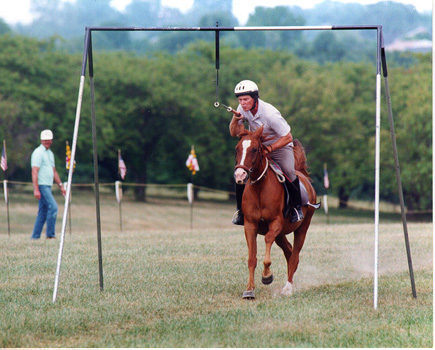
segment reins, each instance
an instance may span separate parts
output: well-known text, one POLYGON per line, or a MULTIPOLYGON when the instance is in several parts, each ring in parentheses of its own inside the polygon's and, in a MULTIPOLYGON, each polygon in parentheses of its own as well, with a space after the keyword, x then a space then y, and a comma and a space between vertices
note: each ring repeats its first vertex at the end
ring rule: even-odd
MULTIPOLYGON (((240 168, 244 170, 248 173, 249 179, 251 176, 252 172, 253 172, 258 161, 258 159, 260 159, 260 163, 263 158, 263 145, 260 143, 261 146, 259 148, 256 157, 255 162, 254 162, 252 167, 250 168, 244 165, 236 165, 234 169, 236 169, 235 170, 240 168), (261 154, 260 158, 259 157, 261 154)), ((263 178, 266 173, 269 166, 269 161, 267 155, 266 158, 266 165, 263 171, 260 176, 256 179, 255 180, 251 180, 250 183, 253 184, 259 181, 263 178)))
POLYGON ((266 157, 266 165, 261 175, 255 180, 251 180, 251 184, 253 184, 261 180, 267 171, 267 170, 269 166, 268 157, 266 157))

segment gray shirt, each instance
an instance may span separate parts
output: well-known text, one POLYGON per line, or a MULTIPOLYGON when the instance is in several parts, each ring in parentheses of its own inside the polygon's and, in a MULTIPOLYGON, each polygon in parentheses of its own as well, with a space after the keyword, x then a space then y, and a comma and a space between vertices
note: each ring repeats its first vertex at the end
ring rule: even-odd
POLYGON ((244 111, 240 104, 236 110, 241 113, 244 118, 238 122, 241 124, 245 121, 248 123, 250 131, 254 131, 264 125, 263 134, 266 135, 271 136, 270 140, 263 143, 267 146, 271 144, 280 138, 287 135, 291 129, 289 125, 286 120, 282 117, 281 113, 273 106, 271 104, 267 103, 260 99, 258 99, 258 108, 257 112, 254 116, 251 111, 244 111))

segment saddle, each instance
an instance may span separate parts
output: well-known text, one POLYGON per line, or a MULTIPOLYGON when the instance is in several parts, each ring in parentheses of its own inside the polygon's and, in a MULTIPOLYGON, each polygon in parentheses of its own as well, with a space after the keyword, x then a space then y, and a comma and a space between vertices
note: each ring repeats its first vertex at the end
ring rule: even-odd
MULTIPOLYGON (((279 166, 273 162, 269 162, 269 166, 275 174, 279 182, 283 185, 284 191, 284 213, 288 213, 293 207, 288 189, 286 185, 286 178, 283 172, 279 166)), ((320 209, 321 203, 313 204, 309 202, 309 197, 308 192, 305 186, 301 180, 299 183, 301 194, 301 205, 307 205, 312 207, 316 209, 320 209)))

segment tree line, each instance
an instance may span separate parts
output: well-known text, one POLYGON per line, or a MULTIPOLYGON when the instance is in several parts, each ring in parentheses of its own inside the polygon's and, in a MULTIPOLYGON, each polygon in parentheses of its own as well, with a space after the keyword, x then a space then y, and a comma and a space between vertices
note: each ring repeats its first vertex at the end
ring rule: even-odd
MULTIPOLYGON (((201 170, 194 177, 194 184, 233 192, 234 147, 238 140, 229 135, 228 125, 232 116, 223 108, 215 108, 216 76, 214 43, 196 42, 175 54, 161 53, 146 57, 124 52, 94 52, 94 68, 99 170, 101 181, 118 180, 117 152, 120 148, 128 169, 126 181, 141 183, 187 183, 192 177, 184 164, 194 144, 201 170)), ((310 172, 317 192, 323 194, 323 163, 327 164, 331 184, 330 193, 337 195, 344 204, 351 198, 373 199, 374 189, 375 122, 375 92, 376 70, 374 62, 358 63, 345 62, 320 64, 298 58, 289 52, 221 46, 218 101, 222 104, 238 107, 232 90, 239 80, 251 79, 259 85, 261 98, 277 107, 292 127, 292 133, 305 147, 310 172)), ((53 130, 55 137, 52 148, 56 156, 58 170, 61 174, 65 154, 65 141, 72 142, 82 55, 58 52, 52 40, 40 40, 3 34, 0 39, 0 136, 8 145, 8 177, 12 180, 30 181, 30 154, 39 143, 39 132, 47 127, 53 130)), ((430 209, 432 177, 431 58, 429 54, 414 54, 417 63, 407 68, 395 67, 388 70, 405 199, 408 209, 430 209)), ((74 182, 93 182, 93 177, 89 82, 87 78, 78 138, 74 182)), ((381 139, 381 198, 394 203, 398 199, 386 104, 383 96, 381 139)), ((146 200, 145 188, 139 187, 136 194, 137 200, 146 200)))

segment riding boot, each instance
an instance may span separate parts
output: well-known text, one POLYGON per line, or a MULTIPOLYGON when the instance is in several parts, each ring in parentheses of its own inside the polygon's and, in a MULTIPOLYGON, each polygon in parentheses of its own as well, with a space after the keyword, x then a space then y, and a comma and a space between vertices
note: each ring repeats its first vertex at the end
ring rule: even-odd
POLYGON ((236 183, 236 200, 237 210, 233 216, 232 223, 236 225, 244 225, 244 218, 242 210, 242 203, 243 193, 245 186, 246 185, 237 185, 236 183))
POLYGON ((296 222, 301 221, 304 217, 301 207, 301 195, 300 188, 299 179, 296 175, 295 181, 291 182, 286 179, 286 185, 290 195, 291 200, 293 204, 294 209, 291 212, 291 222, 296 222))

